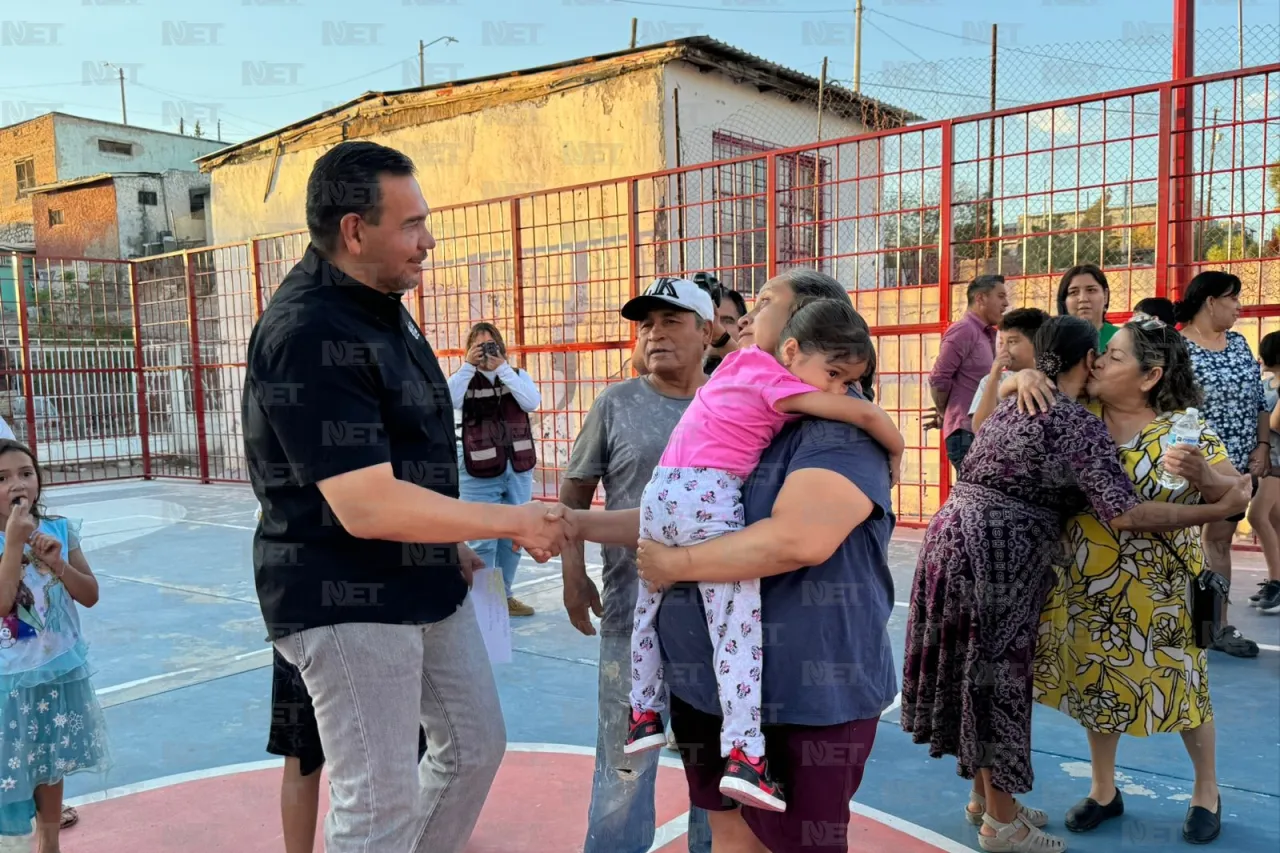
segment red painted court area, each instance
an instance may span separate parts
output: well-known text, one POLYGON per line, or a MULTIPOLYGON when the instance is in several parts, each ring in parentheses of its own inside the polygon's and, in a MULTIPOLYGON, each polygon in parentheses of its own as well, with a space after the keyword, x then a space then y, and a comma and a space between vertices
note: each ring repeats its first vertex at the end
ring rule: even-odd
MULTIPOLYGON (((83 805, 79 824, 61 835, 65 853, 200 853, 220 851, 243 853, 278 853, 283 849, 279 821, 280 769, 262 769, 190 781, 83 805)), ((582 850, 592 771, 591 756, 542 752, 508 752, 466 853, 568 853, 582 850)), ((850 850, 902 853, 935 853, 939 848, 856 814, 850 828, 850 850)), ((657 825, 679 818, 689 807, 683 775, 677 768, 660 767, 657 798, 657 825)), ((659 853, 684 853, 688 845, 682 836, 663 847, 659 853)), ((319 828, 315 850, 323 850, 323 834, 319 828)), ((327 807, 327 797, 322 790, 321 815, 327 807)))

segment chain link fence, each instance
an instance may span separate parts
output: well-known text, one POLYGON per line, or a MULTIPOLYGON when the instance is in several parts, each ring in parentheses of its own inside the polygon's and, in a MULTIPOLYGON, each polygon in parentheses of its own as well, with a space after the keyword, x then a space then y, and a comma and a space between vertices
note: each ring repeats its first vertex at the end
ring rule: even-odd
MULTIPOLYGON (((918 120, 938 120, 982 113, 991 109, 993 73, 989 33, 958 35, 870 9, 865 10, 863 41, 878 40, 903 59, 884 62, 878 69, 863 63, 859 90, 866 97, 908 112, 918 120), (900 36, 914 29, 932 30, 956 38, 958 50, 971 55, 927 61, 900 36)), ((1115 40, 1026 46, 997 43, 995 62, 995 109, 1008 109, 1157 83, 1170 79, 1174 44, 1170 32, 1154 32, 1165 25, 1126 25, 1124 37, 1115 40)), ((874 104, 860 112, 850 107, 853 70, 847 45, 831 46, 820 120, 818 91, 805 97, 787 96, 791 106, 784 110, 758 102, 746 102, 727 118, 717 115, 714 122, 704 122, 694 109, 682 108, 679 124, 680 165, 698 164, 857 133, 880 118, 874 104), (717 137, 717 132, 749 142, 735 145, 717 137)), ((1230 71, 1241 67, 1241 29, 1197 29, 1194 50, 1195 73, 1199 75, 1230 71)), ((1273 62, 1280 54, 1280 23, 1246 24, 1243 41, 1245 67, 1273 62)), ((1208 115, 1217 107, 1222 120, 1246 111, 1228 100, 1205 108, 1208 115)), ((821 59, 799 70, 820 78, 821 59)))

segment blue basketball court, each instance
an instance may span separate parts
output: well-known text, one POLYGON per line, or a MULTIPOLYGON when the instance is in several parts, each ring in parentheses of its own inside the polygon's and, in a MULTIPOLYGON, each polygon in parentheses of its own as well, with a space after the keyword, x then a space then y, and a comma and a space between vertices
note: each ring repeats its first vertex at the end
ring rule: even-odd
MULTIPOLYGON (((278 806, 279 762, 263 751, 270 717, 270 653, 256 600, 250 561, 256 503, 248 487, 139 481, 49 489, 46 500, 54 512, 84 518, 84 549, 102 584, 101 603, 83 616, 115 760, 108 777, 73 776, 66 796, 81 809, 81 822, 62 836, 68 853, 128 851, 280 851, 278 806)), ((597 642, 572 630, 562 611, 558 563, 538 565, 526 559, 515 593, 538 610, 535 616, 513 621, 514 662, 496 667, 512 747, 469 850, 538 853, 581 851, 595 734, 597 642)), ((1259 615, 1245 604, 1232 610, 1234 624, 1264 647, 1257 660, 1236 660, 1213 652, 1209 671, 1219 732, 1218 763, 1223 798, 1224 830, 1214 849, 1228 853, 1274 849, 1280 830, 1280 619, 1259 615)), ((1089 791, 1089 769, 1085 733, 1068 717, 1037 707, 1034 733, 1036 790, 1028 801, 1052 814, 1051 831, 1067 835, 1071 851, 1166 850, 1183 845, 1179 832, 1191 792, 1191 766, 1176 735, 1123 740, 1118 765, 1127 814, 1090 835, 1070 835, 1061 826, 1063 812, 1089 791)), ((976 850, 975 830, 962 817, 969 785, 955 775, 954 761, 933 761, 898 728, 896 706, 886 713, 855 808, 853 850, 976 850)), ((683 851, 687 801, 673 754, 660 772, 657 851, 683 851)), ((891 549, 899 602, 907 597, 917 546, 905 530, 891 549)), ((1236 598, 1243 603, 1264 575, 1257 554, 1237 558, 1236 598)), ((907 610, 899 606, 891 625, 900 654, 907 610)), ((599 574, 599 554, 589 549, 588 561, 599 574)))

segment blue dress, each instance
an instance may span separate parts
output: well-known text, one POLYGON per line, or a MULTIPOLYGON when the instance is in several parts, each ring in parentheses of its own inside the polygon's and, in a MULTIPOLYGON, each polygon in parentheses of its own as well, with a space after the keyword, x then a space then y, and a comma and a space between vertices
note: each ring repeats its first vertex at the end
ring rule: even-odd
MULTIPOLYGON (((28 550, 13 611, 0 619, 0 835, 29 835, 35 814, 34 787, 56 784, 75 772, 106 770, 107 756, 104 717, 93 687, 76 604, 50 569, 31 558, 28 550)), ((37 530, 63 542, 62 559, 79 546, 79 525, 62 518, 42 519, 37 530)), ((0 530, 0 554, 3 550, 3 534, 0 530)))

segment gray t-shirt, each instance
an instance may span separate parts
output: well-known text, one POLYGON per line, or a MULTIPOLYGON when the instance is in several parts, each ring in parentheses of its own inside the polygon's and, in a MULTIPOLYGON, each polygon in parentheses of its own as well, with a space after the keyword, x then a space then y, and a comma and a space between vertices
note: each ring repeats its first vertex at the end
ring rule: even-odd
MULTIPOLYGON (((604 488, 606 510, 636 508, 676 426, 693 398, 665 396, 656 391, 646 377, 627 380, 607 387, 595 400, 576 439, 565 476, 570 479, 599 478, 604 488)), ((631 633, 638 580, 634 549, 603 546, 602 632, 627 634, 631 633)))

